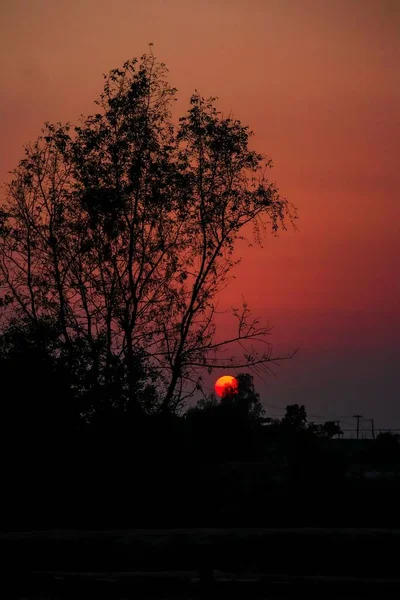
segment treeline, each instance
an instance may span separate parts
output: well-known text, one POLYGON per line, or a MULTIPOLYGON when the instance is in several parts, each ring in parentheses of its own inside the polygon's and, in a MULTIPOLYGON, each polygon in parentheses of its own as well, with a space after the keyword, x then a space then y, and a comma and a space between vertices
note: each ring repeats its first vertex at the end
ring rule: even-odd
MULTIPOLYGON (((295 439, 304 443, 337 436, 341 431, 333 421, 319 426, 308 422, 304 406, 288 406, 286 415, 280 420, 271 419, 266 414, 259 396, 255 389, 252 376, 248 374, 238 374, 238 392, 228 389, 220 401, 212 394, 191 407, 163 410, 157 388, 157 381, 150 377, 144 360, 139 355, 135 357, 135 396, 128 392, 126 384, 128 366, 124 358, 115 356, 111 373, 102 368, 93 369, 92 356, 88 359, 84 344, 74 344, 72 361, 65 348, 57 347, 57 337, 52 335, 50 324, 43 323, 41 328, 32 328, 29 323, 14 320, 0 335, 0 365, 3 391, 2 412, 3 436, 18 439, 21 447, 33 438, 38 442, 50 438, 73 438, 83 443, 85 439, 114 439, 120 443, 126 438, 132 444, 137 437, 151 439, 154 446, 166 435, 169 441, 164 450, 164 456, 174 445, 174 440, 179 439, 178 450, 191 449, 199 461, 216 462, 228 460, 253 461, 261 459, 265 455, 266 440, 274 444, 279 440, 295 439)), ((146 452, 141 458, 146 459, 146 452)))
MULTIPOLYGON (((203 526, 229 524, 306 524, 326 518, 328 505, 347 491, 347 504, 355 501, 354 490, 348 495, 346 473, 351 458, 346 450, 340 451, 341 442, 333 439, 341 431, 333 421, 318 425, 308 421, 305 406, 291 405, 282 420, 268 418, 250 374, 238 374, 238 391, 228 390, 220 402, 212 395, 184 411, 162 411, 157 401, 157 386, 145 379, 146 370, 138 358, 136 401, 146 408, 138 414, 129 406, 129 397, 124 395, 124 363, 116 361, 113 378, 94 381, 85 369, 85 347, 76 347, 74 369, 66 370, 63 353, 55 351, 47 331, 31 331, 16 322, 0 335, 0 366, 3 384, 2 405, 2 465, 4 498, 3 529, 62 527, 108 527, 203 526)), ((383 461, 399 457, 398 438, 382 436, 370 452, 383 461)), ((340 511, 329 516, 339 519, 340 511)))

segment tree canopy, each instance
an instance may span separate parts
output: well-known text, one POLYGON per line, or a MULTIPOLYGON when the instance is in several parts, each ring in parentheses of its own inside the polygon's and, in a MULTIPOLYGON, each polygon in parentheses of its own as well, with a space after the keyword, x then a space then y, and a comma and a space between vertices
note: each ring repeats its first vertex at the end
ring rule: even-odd
POLYGON ((46 351, 70 377, 86 418, 91 418, 101 402, 136 415, 156 411, 176 411, 202 384, 203 371, 231 367, 269 370, 271 362, 284 358, 274 356, 266 338, 271 330, 251 317, 247 304, 232 313, 237 322, 237 334, 230 339, 216 339, 215 313, 218 295, 228 283, 237 259, 233 252, 247 225, 252 225, 256 242, 268 227, 273 234, 295 219, 295 211, 265 176, 272 162, 249 148, 250 130, 239 121, 216 110, 215 98, 205 99, 197 92, 192 95, 187 113, 175 124, 170 113, 176 90, 167 83, 167 68, 150 53, 139 60, 130 60, 104 77, 104 89, 96 103, 98 112, 82 118, 79 125, 47 123, 39 138, 25 148, 25 156, 15 169, 0 208, 0 283, 3 334, 17 320, 31 332, 48 332, 46 351), (266 349, 260 352, 254 345, 263 343, 266 349), (235 356, 240 342, 243 356, 235 356), (232 347, 229 359, 222 351, 232 347))

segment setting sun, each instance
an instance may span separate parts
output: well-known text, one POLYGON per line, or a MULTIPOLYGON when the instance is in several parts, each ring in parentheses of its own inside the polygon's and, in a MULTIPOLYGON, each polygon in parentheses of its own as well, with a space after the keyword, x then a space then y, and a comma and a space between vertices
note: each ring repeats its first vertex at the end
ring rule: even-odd
POLYGON ((226 375, 221 377, 216 381, 215 386, 215 391, 218 396, 222 397, 225 389, 228 387, 232 387, 236 392, 238 387, 238 382, 236 378, 230 375, 226 375))

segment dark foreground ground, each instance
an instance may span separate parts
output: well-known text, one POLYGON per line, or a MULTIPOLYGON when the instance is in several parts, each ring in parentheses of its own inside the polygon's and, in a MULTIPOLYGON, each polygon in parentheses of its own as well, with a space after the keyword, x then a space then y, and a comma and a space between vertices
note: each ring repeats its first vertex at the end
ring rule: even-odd
POLYGON ((400 530, 380 529, 297 528, 293 529, 199 529, 17 532, 0 535, 0 549, 3 569, 1 598, 182 598, 235 596, 245 598, 292 598, 304 594, 308 597, 353 598, 369 597, 382 598, 398 598, 400 594, 400 563, 398 555, 400 530))

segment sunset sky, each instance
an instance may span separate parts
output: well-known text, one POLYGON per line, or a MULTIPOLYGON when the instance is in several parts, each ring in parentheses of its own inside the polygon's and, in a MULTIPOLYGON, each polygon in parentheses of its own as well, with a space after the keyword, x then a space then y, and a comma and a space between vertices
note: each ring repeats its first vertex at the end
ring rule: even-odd
MULTIPOLYGON (((270 175, 283 195, 299 209, 298 232, 290 230, 275 238, 267 235, 262 248, 239 246, 243 262, 221 300, 221 308, 240 304, 242 293, 256 316, 275 325, 271 339, 278 354, 299 347, 298 356, 276 369, 277 377, 255 382, 270 415, 282 416, 281 405, 304 402, 310 414, 330 418, 344 417, 342 428, 352 427, 354 412, 374 419, 376 428, 400 428, 399 352, 400 248, 400 163, 400 0, 1 0, 0 5, 0 183, 23 156, 23 145, 36 139, 44 122, 76 122, 80 114, 92 113, 103 83, 102 74, 148 51, 148 42, 154 42, 153 53, 168 66, 170 84, 178 88, 178 112, 185 112, 190 94, 196 89, 204 96, 218 96, 220 110, 232 113, 255 132, 252 147, 268 155, 275 165, 270 175)), ((230 324, 222 320, 222 325, 228 333, 230 324)))

